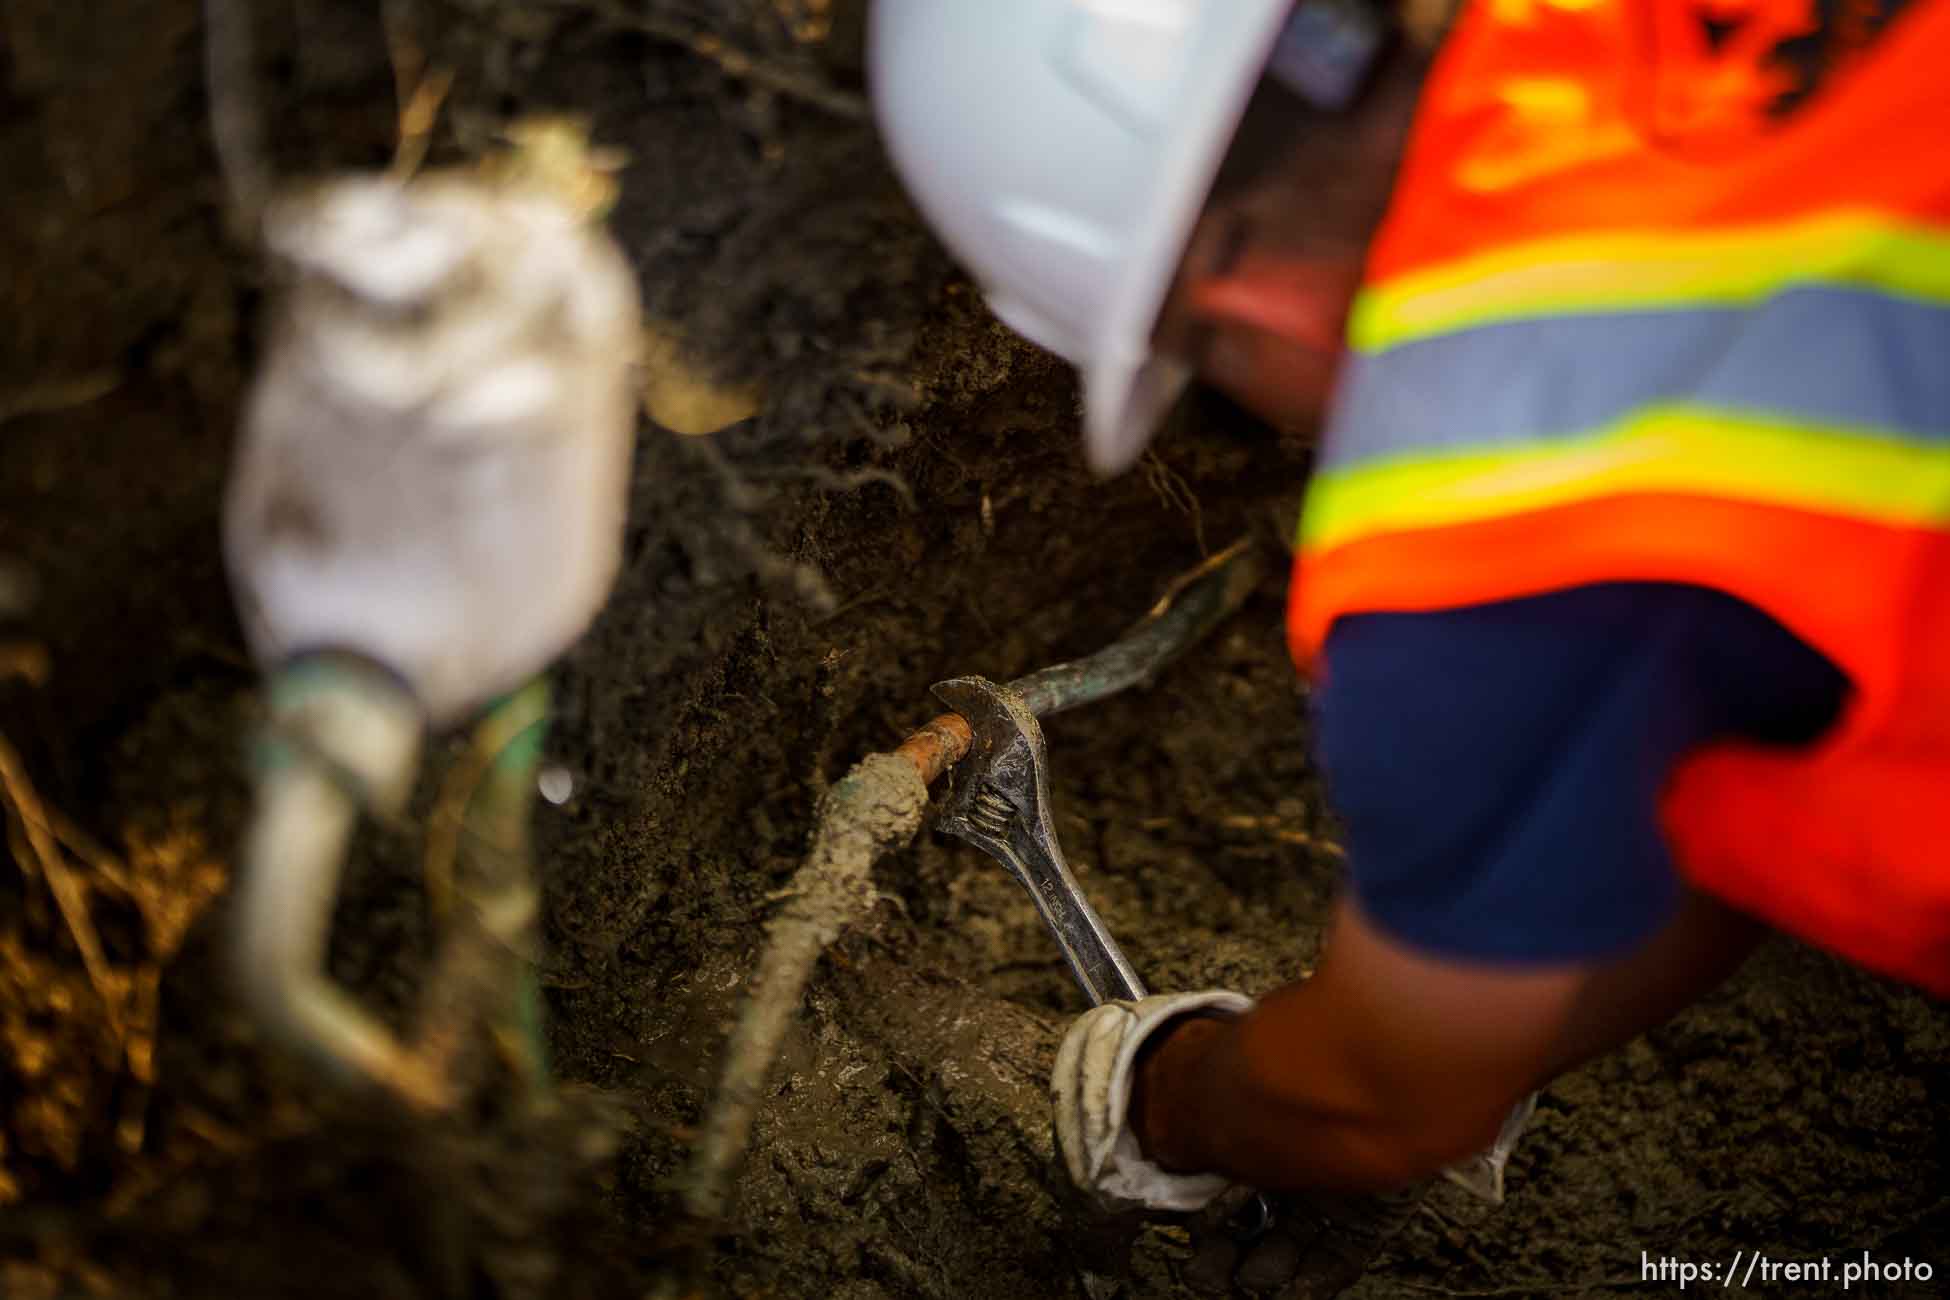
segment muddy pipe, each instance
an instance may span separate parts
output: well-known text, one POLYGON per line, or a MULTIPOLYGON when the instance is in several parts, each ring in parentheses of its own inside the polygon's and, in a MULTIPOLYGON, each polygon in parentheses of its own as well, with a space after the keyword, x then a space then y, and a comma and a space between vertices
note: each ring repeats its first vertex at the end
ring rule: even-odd
MULTIPOLYGON (((783 907, 766 925, 766 943, 742 1013, 729 1042, 717 1096, 684 1181, 687 1212, 704 1224, 723 1221, 746 1149, 767 1076, 820 955, 848 927, 869 913, 878 897, 870 872, 877 858, 908 843, 925 818, 929 785, 967 753, 973 737, 967 720, 947 712, 922 725, 891 752, 868 755, 829 789, 821 800, 809 854, 782 893, 783 907)), ((1039 716, 1073 708, 1145 682, 1239 607, 1262 577, 1261 556, 1244 539, 1175 580, 1157 603, 1122 637, 1094 655, 1042 669, 1009 683, 1039 716)))
MULTIPOLYGON (((1121 637, 1093 655, 1043 668, 1007 683, 1038 719, 1074 708, 1146 682, 1241 605, 1264 573, 1250 539, 1242 539, 1176 579, 1151 609, 1121 637)), ((943 713, 916 731, 893 752, 913 765, 923 782, 929 784, 965 755, 972 738, 967 721, 954 713, 943 713)))

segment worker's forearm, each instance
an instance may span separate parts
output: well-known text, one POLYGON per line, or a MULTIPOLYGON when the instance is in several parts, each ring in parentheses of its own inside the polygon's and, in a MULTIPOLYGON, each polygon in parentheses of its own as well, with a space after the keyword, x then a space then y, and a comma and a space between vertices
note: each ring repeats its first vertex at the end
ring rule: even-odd
POLYGON ((1424 1105, 1390 1105, 1365 1078, 1322 985, 1305 984, 1280 989, 1240 1020, 1195 1019, 1173 1028, 1140 1070, 1132 1111, 1141 1146, 1148 1156, 1170 1170, 1219 1172, 1267 1190, 1325 1186, 1347 1189, 1381 1189, 1405 1185, 1490 1144, 1508 1104, 1498 1086, 1471 1089, 1450 1079, 1424 1105))
POLYGON ((1619 1046, 1712 991, 1738 969, 1766 933, 1766 927, 1700 891, 1689 891, 1677 915, 1648 943, 1630 955, 1594 969, 1573 1005, 1548 1073, 1554 1076, 1619 1046))
POLYGON ((1238 1021, 1198 1020, 1172 1026, 1139 1064, 1132 1117, 1143 1151, 1169 1170, 1218 1172, 1269 1189, 1315 1186, 1380 1188, 1420 1179, 1489 1145, 1510 1105, 1551 1077, 1623 1042, 1707 992, 1737 966, 1761 932, 1757 925, 1702 895, 1691 894, 1674 920, 1635 952, 1610 962, 1526 970, 1450 962, 1410 950, 1376 930, 1346 898, 1338 905, 1323 966, 1312 980, 1276 991, 1238 1021))

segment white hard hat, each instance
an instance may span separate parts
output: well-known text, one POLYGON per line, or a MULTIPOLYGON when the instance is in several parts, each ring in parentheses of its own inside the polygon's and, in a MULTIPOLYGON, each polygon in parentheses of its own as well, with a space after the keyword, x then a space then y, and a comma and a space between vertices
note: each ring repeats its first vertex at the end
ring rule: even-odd
POLYGON ((1129 467, 1190 375, 1184 364, 1151 353, 1150 335, 1207 192, 1291 8, 1291 0, 876 0, 871 14, 869 68, 877 119, 899 172, 938 233, 981 283, 992 310, 1012 328, 1081 368, 1084 388, 1086 451, 1092 468, 1108 475, 1129 467))

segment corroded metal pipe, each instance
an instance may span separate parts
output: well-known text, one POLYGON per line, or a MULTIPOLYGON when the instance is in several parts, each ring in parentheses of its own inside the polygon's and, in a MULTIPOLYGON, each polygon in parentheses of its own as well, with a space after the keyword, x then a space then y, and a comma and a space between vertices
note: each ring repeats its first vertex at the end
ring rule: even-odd
POLYGON ((1095 654, 1042 669, 1008 683, 1039 719, 1100 699, 1145 682, 1242 605, 1263 575, 1261 556, 1248 539, 1242 539, 1175 580, 1158 602, 1124 635, 1095 654))
MULTIPOLYGON (((1038 718, 1098 700, 1148 680, 1240 607, 1264 574, 1262 557, 1247 538, 1241 540, 1175 580, 1155 605, 1124 636, 1091 656, 1039 669, 1008 684, 1038 718)), ((914 765, 924 784, 929 784, 966 754, 972 739, 967 721, 955 713, 944 713, 921 727, 893 752, 914 765)))

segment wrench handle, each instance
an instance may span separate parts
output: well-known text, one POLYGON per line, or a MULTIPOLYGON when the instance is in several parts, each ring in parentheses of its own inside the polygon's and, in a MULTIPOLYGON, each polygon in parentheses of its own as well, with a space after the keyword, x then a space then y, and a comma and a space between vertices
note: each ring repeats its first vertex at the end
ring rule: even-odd
POLYGON ((1048 851, 1025 850, 1017 841, 1025 838, 1019 822, 998 856, 1030 894, 1047 928, 1056 940, 1074 977, 1093 1006, 1112 1000, 1136 1000, 1146 996, 1145 986, 1076 882, 1053 840, 1048 851))

